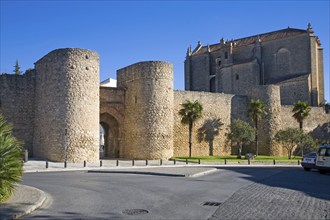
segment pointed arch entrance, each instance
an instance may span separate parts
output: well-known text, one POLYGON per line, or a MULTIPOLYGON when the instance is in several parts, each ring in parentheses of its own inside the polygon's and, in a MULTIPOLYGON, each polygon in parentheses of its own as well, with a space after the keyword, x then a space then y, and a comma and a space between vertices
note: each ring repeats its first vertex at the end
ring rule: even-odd
POLYGON ((100 125, 102 126, 103 130, 103 139, 102 141, 102 137, 100 137, 100 145, 103 142, 104 146, 103 149, 100 149, 100 157, 107 158, 118 158, 120 154, 119 141, 119 124, 117 120, 111 115, 107 113, 102 113, 100 116, 100 125))

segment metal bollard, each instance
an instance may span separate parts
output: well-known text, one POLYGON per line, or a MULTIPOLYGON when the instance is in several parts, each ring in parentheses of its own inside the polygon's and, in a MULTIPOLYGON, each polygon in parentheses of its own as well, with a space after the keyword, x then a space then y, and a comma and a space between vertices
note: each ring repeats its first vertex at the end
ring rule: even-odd
POLYGON ((298 165, 300 165, 300 160, 298 160, 298 165))
POLYGON ((116 166, 119 166, 119 160, 116 160, 116 166))
POLYGON ((85 168, 86 166, 86 162, 85 160, 83 165, 84 165, 85 168))
POLYGON ((162 166, 162 159, 160 159, 160 166, 162 166))
POLYGON ((136 165, 135 164, 135 161, 133 159, 132 161, 132 166, 136 165))
POLYGON ((146 166, 148 166, 148 160, 146 160, 146 166))
POLYGON ((176 165, 176 160, 174 158, 174 165, 176 165))
POLYGON ((188 159, 186 159, 186 164, 188 164, 188 159))
POLYGON ((24 162, 28 162, 28 151, 29 150, 25 149, 24 162))
POLYGON ((47 169, 49 165, 48 166, 48 161, 46 161, 46 169, 47 169))
POLYGON ((248 165, 250 165, 250 159, 248 159, 248 165))
POLYGON ((199 158, 198 160, 198 164, 201 164, 201 160, 199 158))
POLYGON ((102 167, 103 163, 102 165, 102 160, 100 160, 100 167, 102 167))
POLYGON ((274 158, 273 163, 274 166, 276 163, 274 158))
POLYGON ((225 158, 224 162, 226 166, 227 163, 227 160, 225 158))
POLYGON ((64 161, 64 168, 67 168, 67 161, 64 161))

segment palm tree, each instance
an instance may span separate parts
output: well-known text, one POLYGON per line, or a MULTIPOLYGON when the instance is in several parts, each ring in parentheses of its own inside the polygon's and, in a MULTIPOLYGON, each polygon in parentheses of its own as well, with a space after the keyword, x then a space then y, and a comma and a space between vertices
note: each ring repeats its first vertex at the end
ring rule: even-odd
POLYGON ((21 146, 21 142, 20 142, 11 134, 12 130, 12 126, 6 122, 4 118, 0 112, 0 203, 7 199, 12 193, 14 189, 16 183, 20 181, 22 174, 22 165, 21 161, 23 150, 21 146))
POLYGON ((266 104, 264 104, 261 100, 257 99, 252 99, 250 102, 248 110, 248 113, 251 119, 254 121, 255 125, 255 132, 256 150, 256 156, 258 156, 259 145, 258 138, 258 123, 262 116, 266 114, 266 104))
MULTIPOLYGON (((294 103, 294 107, 292 111, 293 112, 294 112, 293 116, 297 121, 299 124, 300 130, 304 129, 303 128, 303 123, 304 119, 306 119, 309 115, 311 108, 307 102, 303 101, 296 101, 298 102, 294 103)), ((303 157, 303 146, 301 152, 303 157)))
POLYGON ((197 100, 193 102, 189 100, 185 100, 187 101, 181 104, 182 108, 182 109, 179 110, 179 114, 181 117, 181 123, 184 124, 188 124, 189 126, 189 157, 191 157, 192 145, 192 132, 194 123, 200 118, 202 117, 203 106, 202 108, 202 106, 197 100))

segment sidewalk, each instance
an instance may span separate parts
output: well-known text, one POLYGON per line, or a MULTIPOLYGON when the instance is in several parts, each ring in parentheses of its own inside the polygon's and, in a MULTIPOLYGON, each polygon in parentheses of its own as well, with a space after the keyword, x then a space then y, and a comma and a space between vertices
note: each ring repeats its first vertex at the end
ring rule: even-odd
MULTIPOLYGON (((91 173, 103 173, 130 174, 153 175, 175 177, 196 177, 215 172, 222 167, 266 167, 264 166, 274 167, 301 166, 295 163, 283 163, 274 165, 273 163, 260 163, 252 162, 249 165, 248 162, 240 163, 227 163, 223 162, 211 163, 205 163, 201 162, 201 164, 194 162, 179 161, 155 160, 123 160, 109 159, 96 163, 67 163, 66 165, 62 162, 48 162, 41 160, 30 159, 28 162, 24 163, 24 173, 43 172, 57 172, 80 171, 85 171, 91 173)), ((11 198, 3 204, 0 204, 0 219, 15 219, 30 213, 39 208, 40 208, 47 198, 46 194, 40 190, 29 186, 19 185, 11 198)))

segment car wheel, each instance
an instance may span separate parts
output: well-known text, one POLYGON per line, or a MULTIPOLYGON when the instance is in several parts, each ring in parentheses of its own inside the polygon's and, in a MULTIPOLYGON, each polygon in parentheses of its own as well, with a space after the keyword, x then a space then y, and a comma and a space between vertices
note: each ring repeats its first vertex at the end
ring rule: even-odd
POLYGON ((321 169, 319 169, 319 173, 321 174, 325 174, 326 171, 321 169))
POLYGON ((312 169, 310 168, 304 167, 305 172, 306 171, 310 171, 312 169))

